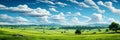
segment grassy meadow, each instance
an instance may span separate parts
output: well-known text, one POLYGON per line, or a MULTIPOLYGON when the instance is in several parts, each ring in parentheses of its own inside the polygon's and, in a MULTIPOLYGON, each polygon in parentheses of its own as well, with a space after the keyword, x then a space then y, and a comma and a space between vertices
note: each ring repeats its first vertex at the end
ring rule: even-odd
POLYGON ((41 27, 25 27, 27 28, 23 27, 14 28, 10 27, 1 27, 0 30, 0 40, 120 40, 120 34, 118 33, 113 33, 113 31, 106 32, 106 29, 108 28, 104 28, 100 29, 102 31, 98 31, 98 29, 86 30, 80 30, 83 32, 79 35, 77 35, 73 32, 75 32, 75 29, 59 29, 58 27, 54 27, 55 29, 52 28, 51 30, 50 27, 43 27, 45 28, 41 27))

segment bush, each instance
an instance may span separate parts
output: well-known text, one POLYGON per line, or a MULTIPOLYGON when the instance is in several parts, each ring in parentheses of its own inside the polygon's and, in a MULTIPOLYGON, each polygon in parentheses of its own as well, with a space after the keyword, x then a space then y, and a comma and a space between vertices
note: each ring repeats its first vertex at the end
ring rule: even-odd
POLYGON ((94 34, 96 34, 96 32, 91 33, 94 34))
POLYGON ((75 34, 81 34, 81 31, 77 29, 75 32, 75 34))
POLYGON ((106 33, 107 32, 110 30, 106 29, 106 33))

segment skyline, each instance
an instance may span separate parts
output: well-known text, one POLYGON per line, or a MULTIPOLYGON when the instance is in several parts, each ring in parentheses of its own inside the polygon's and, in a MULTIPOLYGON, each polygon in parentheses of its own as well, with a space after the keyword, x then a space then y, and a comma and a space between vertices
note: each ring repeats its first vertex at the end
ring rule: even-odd
POLYGON ((37 24, 35 25, 39 24, 37 25, 42 24, 40 25, 45 24, 54 24, 69 25, 84 25, 97 23, 100 24, 110 24, 112 22, 116 22, 120 24, 120 6, 119 8, 120 4, 119 5, 120 1, 120 0, 108 0, 110 1, 106 0, 108 1, 100 0, 63 0, 65 1, 59 0, 0 0, 0 24, 25 24, 25 25, 28 24, 37 24))

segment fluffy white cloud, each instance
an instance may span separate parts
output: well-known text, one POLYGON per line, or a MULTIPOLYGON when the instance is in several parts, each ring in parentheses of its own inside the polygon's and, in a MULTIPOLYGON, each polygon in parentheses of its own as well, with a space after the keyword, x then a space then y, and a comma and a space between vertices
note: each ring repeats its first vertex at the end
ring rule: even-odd
POLYGON ((88 23, 80 21, 78 18, 79 17, 74 17, 68 22, 69 24, 67 25, 87 25, 88 23))
POLYGON ((30 21, 25 18, 18 16, 20 17, 16 17, 15 20, 19 22, 28 22, 30 21))
POLYGON ((80 23, 79 19, 77 17, 73 17, 71 20, 72 23, 80 23))
POLYGON ((0 5, 0 9, 3 8, 7 7, 1 4, 0 5))
POLYGON ((82 7, 88 8, 91 7, 86 4, 82 2, 81 2, 78 4, 82 7))
POLYGON ((16 7, 8 7, 5 9, 13 11, 25 12, 29 12, 33 10, 26 5, 19 5, 16 7))
POLYGON ((100 5, 105 6, 103 2, 102 1, 98 1, 97 4, 100 5))
POLYGON ((51 15, 50 12, 45 9, 39 8, 34 9, 30 8, 26 5, 19 5, 16 7, 4 7, 4 5, 0 7, 1 10, 5 10, 17 12, 21 13, 25 13, 23 14, 29 16, 40 17, 47 16, 51 15), (2 8, 3 7, 5 8, 2 8))
POLYGON ((0 14, 0 22, 4 22, 11 23, 25 23, 30 21, 26 19, 27 18, 19 17, 13 17, 9 16, 6 14, 0 14))
POLYGON ((50 18, 54 21, 61 22, 65 22, 66 18, 65 20, 65 17, 63 13, 61 13, 57 15, 54 15, 50 18))
POLYGON ((77 4, 82 7, 87 8, 91 7, 89 6, 83 2, 79 2, 75 0, 70 0, 70 2, 77 4))
POLYGON ((115 22, 117 21, 113 18, 109 18, 108 21, 111 22, 115 22))
POLYGON ((73 15, 76 16, 81 16, 80 12, 77 12, 73 15))
POLYGON ((6 14, 0 14, 0 22, 14 22, 14 18, 10 16, 9 16, 6 14))
POLYGON ((91 18, 87 16, 82 15, 82 17, 88 19, 86 22, 89 22, 87 21, 91 20, 91 18))
POLYGON ((113 18, 108 18, 108 23, 115 22, 119 23, 120 25, 120 22, 118 21, 113 18))
POLYGON ((112 12, 120 15, 120 9, 116 9, 112 4, 113 3, 109 1, 109 2, 102 3, 104 2, 100 1, 97 3, 102 6, 104 6, 111 10, 112 12))
POLYGON ((48 19, 50 18, 47 16, 43 16, 45 17, 40 17, 37 21, 42 23, 40 24, 44 23, 43 24, 47 23, 45 24, 50 23, 48 19))
POLYGON ((102 22, 103 21, 103 17, 102 14, 98 14, 94 13, 90 21, 88 22, 102 22))
POLYGON ((50 8, 48 9, 55 12, 59 12, 54 8, 50 8))
POLYGON ((105 11, 106 10, 102 10, 98 7, 100 6, 97 6, 95 2, 92 0, 84 0, 84 2, 88 4, 94 8, 100 13, 104 13, 105 11))
POLYGON ((75 0, 68 0, 71 2, 76 3, 80 3, 75 0))
POLYGON ((40 17, 47 16, 51 15, 50 12, 45 9, 37 8, 32 11, 26 14, 26 15, 36 17, 40 17))
POLYGON ((93 0, 84 0, 84 3, 85 1, 88 5, 89 4, 93 6, 97 6, 93 0))
POLYGON ((64 16, 69 16, 78 17, 82 17, 89 20, 86 21, 86 22, 90 20, 91 20, 91 18, 87 16, 81 15, 81 13, 79 12, 77 12, 73 14, 70 12, 66 12, 68 13, 64 16))
POLYGON ((5 10, 17 12, 29 12, 33 10, 33 9, 30 8, 26 5, 19 5, 16 7, 6 7, 6 6, 1 4, 0 8, 1 10, 5 10))
POLYGON ((64 7, 68 5, 65 3, 59 2, 57 2, 55 3, 63 7, 64 7))

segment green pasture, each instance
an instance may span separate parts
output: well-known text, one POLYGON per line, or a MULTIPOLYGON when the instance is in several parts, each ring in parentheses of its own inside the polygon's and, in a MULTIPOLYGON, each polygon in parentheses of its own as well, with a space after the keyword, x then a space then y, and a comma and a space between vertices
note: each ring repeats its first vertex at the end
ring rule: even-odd
MULTIPOLYGON (((17 28, 13 29, 7 28, 0 28, 0 40, 120 40, 120 34, 118 33, 110 33, 105 31, 105 29, 101 29, 101 31, 100 33, 97 29, 89 30, 83 30, 85 31, 81 30, 82 32, 82 34, 80 35, 75 35, 74 31, 75 33, 75 29, 69 29, 65 30, 67 29, 62 29, 48 30, 48 28, 41 29, 27 28, 26 29, 22 28, 17 28), (96 32, 94 35, 93 32, 96 32)), ((110 32, 112 32, 111 30, 110 32)))

